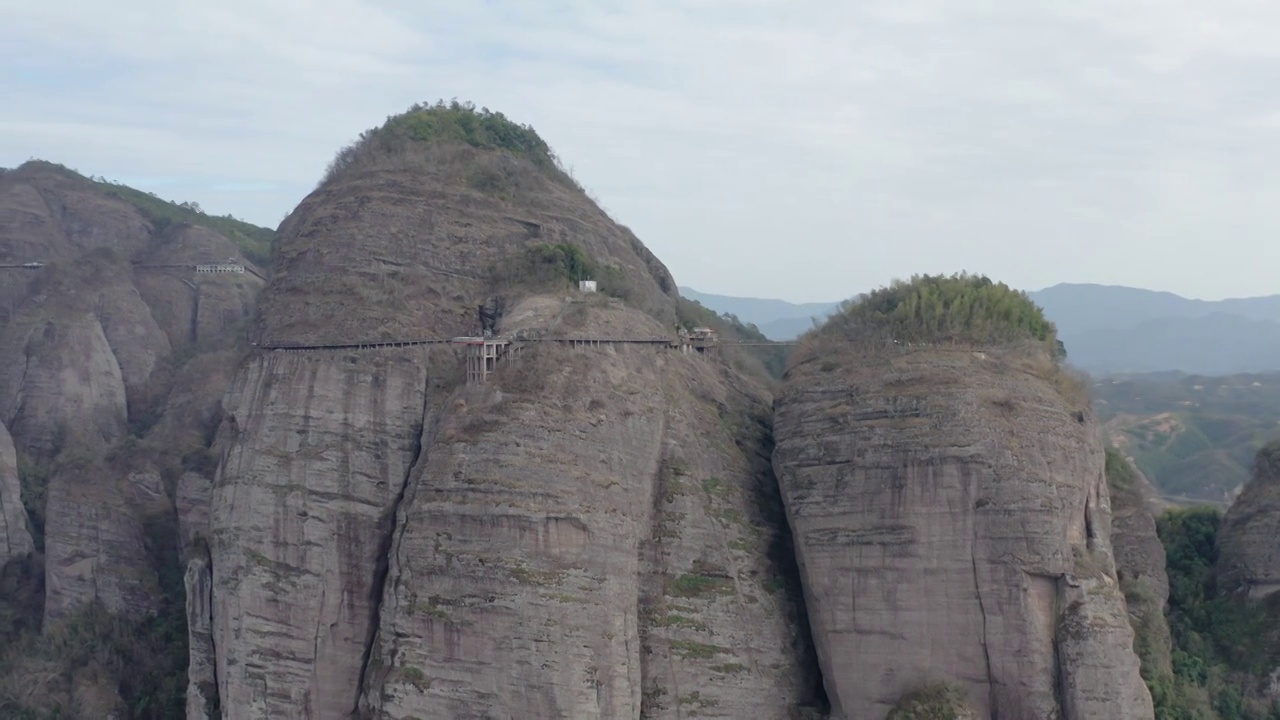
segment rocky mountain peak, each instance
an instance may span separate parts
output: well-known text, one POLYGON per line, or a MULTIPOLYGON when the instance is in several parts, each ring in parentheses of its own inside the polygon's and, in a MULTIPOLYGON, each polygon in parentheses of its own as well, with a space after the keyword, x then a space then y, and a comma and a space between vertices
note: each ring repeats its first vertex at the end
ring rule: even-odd
POLYGON ((776 469, 790 521, 827 691, 837 717, 882 719, 920 687, 951 683, 981 717, 1152 717, 1152 703, 1131 648, 1133 636, 1115 574, 1101 437, 1084 387, 1054 360, 1052 329, 1025 298, 983 278, 959 276, 898 283, 847 306, 797 350, 775 403, 776 469))
POLYGON ((338 154, 325 179, 281 225, 274 281, 264 295, 254 333, 256 342, 317 344, 459 335, 474 331, 476 308, 497 293, 521 295, 562 286, 561 280, 596 279, 602 291, 620 298, 669 325, 674 322, 676 289, 668 271, 629 230, 612 221, 563 169, 537 133, 496 113, 456 103, 414 107, 370 131, 338 154), (557 275, 548 288, 546 258, 576 252, 585 262, 557 275))
POLYGON ((175 204, 125 186, 83 176, 54 163, 34 162, 0 175, 0 533, 4 590, 0 603, 1 715, 22 715, 57 706, 77 717, 123 716, 132 703, 160 703, 171 716, 172 687, 160 688, 187 652, 152 632, 181 633, 181 554, 191 550, 194 533, 179 539, 178 486, 206 491, 213 469, 207 459, 228 369, 233 367, 264 274, 243 253, 259 253, 271 232, 231 219, 206 216, 193 203, 175 204), (74 652, 55 642, 69 626, 78 634, 74 652), (236 270, 210 274, 199 269, 214 261, 236 270), (122 683, 119 667, 138 674, 122 683))

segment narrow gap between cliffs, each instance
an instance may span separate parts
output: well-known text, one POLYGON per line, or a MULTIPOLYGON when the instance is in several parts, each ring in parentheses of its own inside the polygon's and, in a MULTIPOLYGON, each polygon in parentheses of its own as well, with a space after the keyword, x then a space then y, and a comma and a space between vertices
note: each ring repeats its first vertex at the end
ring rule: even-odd
POLYGON ((812 679, 807 691, 808 708, 825 717, 831 713, 831 705, 810 621, 794 539, 773 460, 776 443, 773 421, 773 407, 765 407, 746 414, 754 425, 759 438, 759 450, 757 458, 760 468, 755 499, 769 525, 776 529, 767 551, 768 560, 782 580, 783 590, 795 613, 794 619, 801 647, 797 648, 802 664, 812 679))
POLYGON ((999 720, 999 713, 995 695, 996 679, 993 674, 988 638, 987 617, 979 580, 976 554, 977 542, 977 525, 976 520, 973 525, 973 533, 971 539, 971 559, 975 594, 982 619, 982 645, 988 681, 988 697, 989 709, 992 720, 999 720))
POLYGON ((385 595, 391 555, 395 542, 397 528, 397 518, 415 469, 423 458, 427 435, 435 433, 429 422, 430 410, 430 371, 428 370, 424 382, 423 401, 419 425, 411 459, 406 469, 404 477, 393 502, 382 520, 385 530, 380 544, 370 594, 371 608, 369 629, 365 641, 361 659, 359 679, 352 708, 352 717, 359 717, 361 699, 365 692, 370 661, 379 632, 381 620, 381 608, 385 595))

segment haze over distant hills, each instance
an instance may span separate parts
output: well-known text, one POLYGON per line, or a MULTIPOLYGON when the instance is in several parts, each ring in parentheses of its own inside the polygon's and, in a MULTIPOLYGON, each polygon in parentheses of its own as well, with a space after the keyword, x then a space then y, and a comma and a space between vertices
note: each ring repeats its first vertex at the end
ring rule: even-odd
MULTIPOLYGON (((1212 301, 1189 299, 1171 293, 1116 286, 1089 284, 1061 284, 1028 294, 1056 324, 1074 365, 1096 375, 1171 371, 1215 375, 1280 369, 1280 295, 1212 301)), ((795 304, 780 300, 735 297, 703 293, 682 286, 681 294, 718 312, 732 314, 745 323, 754 323, 768 338, 780 340, 793 339, 835 310, 839 302, 795 304)))
POLYGON ((741 322, 754 324, 767 337, 773 340, 791 340, 813 327, 813 318, 823 319, 838 308, 839 301, 824 303, 796 303, 775 299, 738 297, 705 293, 683 286, 678 288, 682 297, 696 301, 718 313, 735 315, 741 322))
POLYGON ((1111 286, 1062 284, 1029 294, 1059 327, 1059 332, 1073 364, 1094 374, 1134 373, 1176 370, 1195 374, 1214 375, 1275 370, 1280 367, 1280 295, 1210 301, 1188 299, 1170 293, 1111 286))

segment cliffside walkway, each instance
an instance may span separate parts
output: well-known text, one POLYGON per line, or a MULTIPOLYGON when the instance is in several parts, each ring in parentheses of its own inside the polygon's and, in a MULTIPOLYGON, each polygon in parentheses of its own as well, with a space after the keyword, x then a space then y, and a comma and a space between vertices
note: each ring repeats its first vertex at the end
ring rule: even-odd
MULTIPOLYGON (((159 270, 170 269, 189 270, 195 273, 201 265, 193 263, 187 264, 146 264, 134 263, 134 268, 141 270, 159 270)), ((244 273, 250 274, 266 282, 270 279, 261 274, 247 264, 242 266, 244 273)))
POLYGON ((321 344, 281 343, 250 343, 254 348, 273 352, 358 351, 452 344, 467 346, 466 369, 466 384, 484 384, 490 374, 517 361, 525 345, 533 343, 554 343, 569 346, 576 350, 590 350, 615 347, 619 345, 638 345, 679 351, 683 354, 714 354, 722 345, 743 346, 793 345, 795 341, 748 341, 705 343, 690 342, 687 338, 662 337, 658 338, 580 337, 555 338, 485 337, 464 337, 444 339, 438 338, 424 339, 321 344))
MULTIPOLYGON (((250 343, 254 347, 264 350, 279 351, 370 350, 389 348, 403 348, 416 346, 450 344, 478 345, 487 342, 491 344, 528 343, 552 343, 567 344, 577 347, 605 347, 619 344, 650 345, 677 347, 681 344, 676 338, 626 338, 604 337, 550 338, 531 338, 519 339, 498 336, 489 338, 475 337, 458 337, 446 339, 428 339, 373 341, 329 344, 275 343, 250 343)), ((784 346, 795 345, 798 341, 729 341, 718 343, 722 346, 784 346)))

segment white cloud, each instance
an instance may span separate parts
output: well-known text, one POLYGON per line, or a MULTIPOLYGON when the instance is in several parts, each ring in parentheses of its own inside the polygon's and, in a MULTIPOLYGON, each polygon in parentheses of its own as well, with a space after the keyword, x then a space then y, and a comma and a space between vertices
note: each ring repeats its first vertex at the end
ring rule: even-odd
POLYGON ((1280 292, 1277 213, 1280 99, 1271 89, 1280 61, 1280 7, 1256 1, 1128 0, 1004 3, 977 0, 790 0, 579 0, 465 3, 353 0, 225 0, 221 3, 68 0, 43 5, 0 0, 0 161, 8 166, 38 155, 108 177, 180 177, 177 187, 208 209, 274 225, 313 185, 334 152, 358 133, 415 102, 459 96, 534 125, 619 221, 633 227, 683 282, 710 291, 818 300, 846 296, 912 272, 974 269, 1031 289, 1061 281, 1119 282, 1207 297, 1280 292))

